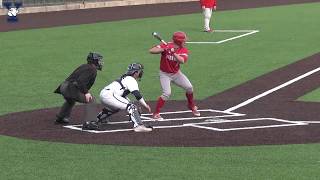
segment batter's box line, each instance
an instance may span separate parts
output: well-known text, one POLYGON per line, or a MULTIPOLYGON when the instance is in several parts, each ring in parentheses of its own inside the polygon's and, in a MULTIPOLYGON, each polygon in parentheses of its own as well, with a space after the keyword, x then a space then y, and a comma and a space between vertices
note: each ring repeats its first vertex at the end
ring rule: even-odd
MULTIPOLYGON (((202 109, 197 111, 204 112, 212 112, 226 114, 226 115, 205 116, 195 117, 177 118, 166 118, 162 120, 158 120, 162 122, 165 121, 176 121, 193 120, 203 120, 201 119, 210 120, 211 122, 212 118, 214 120, 218 118, 232 117, 245 116, 245 114, 238 113, 232 112, 227 112, 218 110, 208 109, 202 109)), ((159 114, 161 115, 174 114, 191 113, 190 109, 185 111, 181 111, 163 112, 159 114)), ((154 119, 150 117, 146 117, 146 116, 150 116, 153 114, 141 114, 141 119, 143 119, 142 121, 146 122, 150 121, 154 121, 154 119)))
MULTIPOLYGON (((209 109, 200 109, 197 111, 202 112, 214 112, 219 113, 226 114, 228 115, 209 116, 192 117, 188 118, 167 118, 163 120, 158 120, 160 121, 164 121, 181 120, 189 120, 194 119, 198 120, 203 119, 211 119, 217 117, 217 118, 228 117, 244 116, 247 114, 242 114, 240 113, 223 111, 219 110, 209 109)), ((177 111, 161 112, 160 115, 175 114, 188 113, 192 113, 192 111, 190 110, 184 110, 182 111, 177 111)), ((143 113, 145 114, 141 114, 141 117, 142 121, 148 122, 149 121, 155 121, 151 116, 153 115, 149 113, 143 113), (149 116, 151 117, 146 117, 149 116)), ((125 121, 123 121, 119 123, 125 123, 125 121)), ((120 122, 115 122, 118 123, 120 122)), ((126 116, 128 116, 127 114, 126 116)))
MULTIPOLYGON (((244 114, 233 112, 224 111, 211 109, 200 109, 197 111, 204 112, 215 112, 227 114, 233 115, 237 115, 242 116, 246 114, 244 114)), ((172 111, 162 112, 159 114, 163 115, 168 114, 173 114, 188 113, 193 112, 190 110, 185 110, 181 111, 172 111)), ((150 114, 141 114, 142 116, 151 115, 153 114, 148 113, 150 114)))
MULTIPOLYGON (((198 111, 203 112, 214 112, 223 113, 227 115, 206 116, 195 117, 179 118, 169 118, 161 120, 158 120, 159 122, 174 121, 196 120, 201 120, 203 119, 207 121, 211 121, 222 120, 219 118, 235 117, 244 116, 244 114, 237 113, 231 112, 226 112, 217 110, 209 109, 203 109, 198 111)), ((142 114, 141 118, 143 122, 152 122, 156 121, 152 118, 146 117, 146 115, 150 115, 151 116, 153 114, 142 114)), ((108 122, 109 125, 124 124, 133 123, 130 121, 126 120, 124 121, 112 122, 108 122)), ((159 114, 172 114, 183 113, 192 112, 190 111, 175 111, 171 112, 164 112, 159 114)), ((70 125, 65 127, 72 129, 74 129, 69 127, 73 126, 81 126, 79 125, 70 125)), ((76 130, 78 130, 77 127, 76 130)))
MULTIPOLYGON (((98 134, 103 133, 107 133, 124 132, 133 131, 133 129, 132 128, 128 129, 122 129, 106 130, 102 131, 94 130, 82 130, 81 125, 68 125, 63 127, 68 128, 69 128, 69 129, 81 131, 86 132, 98 134)), ((175 128, 179 128, 188 127, 184 125, 186 124, 181 124, 183 125, 176 125, 160 126, 153 126, 153 129, 166 129, 175 128)), ((222 120, 218 120, 216 121, 220 121, 222 120)))
POLYGON ((184 126, 199 128, 210 130, 223 132, 226 131, 246 130, 257 129, 276 128, 282 127, 295 126, 308 125, 308 123, 301 122, 297 121, 292 121, 274 118, 257 118, 255 119, 251 119, 233 120, 227 120, 210 122, 206 121, 208 122, 192 123, 184 124, 184 126), (260 126, 254 126, 238 128, 233 128, 223 129, 211 127, 203 126, 204 125, 212 124, 236 122, 240 122, 257 121, 262 121, 264 120, 269 120, 281 122, 285 123, 289 123, 287 124, 272 125, 260 126))
POLYGON ((320 124, 320 121, 295 121, 298 122, 309 124, 320 124))
MULTIPOLYGON (((237 113, 233 112, 226 112, 217 110, 209 109, 202 109, 197 111, 202 112, 215 112, 227 114, 234 116, 244 116, 244 114, 237 113)), ((191 113, 193 112, 191 110, 185 110, 181 111, 170 111, 158 113, 161 115, 172 114, 191 113)), ((150 116, 154 115, 149 113, 143 113, 145 114, 141 114, 141 119, 144 121, 154 121, 154 119, 150 116), (151 117, 146 117, 149 116, 151 117)), ((211 118, 211 116, 204 116, 197 118, 198 117, 188 118, 180 118, 178 119, 185 120, 192 119, 196 119, 211 118)), ((164 119, 167 120, 176 120, 176 118, 171 118, 173 119, 164 119)), ((130 115, 125 115, 128 116, 130 115)), ((164 121, 163 119, 162 121, 164 121)))
POLYGON ((234 36, 230 38, 219 41, 210 41, 198 42, 194 41, 196 42, 190 41, 192 42, 187 42, 185 43, 192 44, 219 44, 229 41, 233 40, 247 36, 260 32, 259 30, 214 30, 214 32, 231 33, 237 32, 241 33, 245 33, 237 36, 234 36))
MULTIPOLYGON (((226 112, 217 110, 209 109, 202 109, 201 112, 215 112, 227 114, 228 115, 208 116, 197 117, 185 118, 179 118, 165 119, 160 122, 167 121, 174 121, 193 120, 197 120, 208 119, 216 121, 219 121, 224 120, 219 118, 230 117, 234 117, 241 116, 245 115, 243 114, 231 112, 226 112)), ((133 129, 118 129, 101 131, 91 130, 82 130, 82 125, 77 124, 79 125, 72 125, 62 126, 69 129, 75 130, 92 133, 101 133, 118 132, 122 132, 133 131, 133 129)), ((155 129, 172 128, 176 128, 187 127, 183 124, 181 125, 176 125, 160 126, 156 126, 152 127, 155 129)), ((107 123, 110 125, 121 124, 133 123, 132 122, 125 120, 127 121, 111 122, 107 123)), ((173 114, 191 112, 190 110, 186 111, 181 111, 165 112, 159 114, 173 114)), ((155 121, 155 120, 151 118, 149 119, 143 119, 142 121, 144 122, 155 121)), ((152 115, 150 114, 141 114, 144 115, 152 115)))

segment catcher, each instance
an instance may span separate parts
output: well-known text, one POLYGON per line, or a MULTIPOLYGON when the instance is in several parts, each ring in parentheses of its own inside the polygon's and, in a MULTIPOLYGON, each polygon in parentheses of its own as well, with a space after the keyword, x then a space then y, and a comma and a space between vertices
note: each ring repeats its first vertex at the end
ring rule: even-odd
POLYGON ((82 128, 86 130, 94 130, 99 129, 99 124, 107 119, 107 118, 121 110, 126 110, 129 115, 130 119, 133 123, 133 130, 136 132, 149 132, 153 130, 152 127, 146 127, 143 123, 140 117, 140 112, 139 114, 138 108, 135 104, 131 103, 127 97, 130 93, 133 94, 140 104, 151 113, 151 107, 146 103, 139 90, 137 80, 141 80, 143 73, 144 68, 142 64, 138 63, 133 63, 128 66, 127 72, 118 79, 114 81, 110 84, 103 88, 100 93, 100 99, 104 107, 101 112, 98 113, 96 121, 88 121, 84 123, 82 128))

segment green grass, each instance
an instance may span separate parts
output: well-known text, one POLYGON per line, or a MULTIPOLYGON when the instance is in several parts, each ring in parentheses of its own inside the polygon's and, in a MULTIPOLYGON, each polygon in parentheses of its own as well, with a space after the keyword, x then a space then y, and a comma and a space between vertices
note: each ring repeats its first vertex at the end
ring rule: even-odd
MULTIPOLYGON (((188 41, 193 42, 216 42, 231 38, 237 36, 244 34, 243 32, 217 32, 213 34, 214 33, 204 33, 201 31, 189 31, 188 34, 188 41)), ((212 44, 208 44, 204 46, 213 46, 212 44)), ((189 46, 193 46, 195 45, 191 45, 189 46)))
POLYGON ((316 102, 320 102, 320 89, 317 89, 299 98, 298 100, 303 101, 316 102))
MULTIPOLYGON (((5 95, 0 97, 0 102, 6 102, 7 106, 0 108, 0 114, 17 111, 35 109, 46 107, 59 106, 62 98, 51 93, 60 82, 78 65, 84 62, 88 51, 93 50, 100 52, 105 56, 105 68, 98 76, 97 81, 92 90, 96 96, 105 84, 116 78, 125 71, 127 65, 135 60, 144 64, 146 69, 145 75, 140 86, 147 100, 155 100, 161 92, 158 78, 159 56, 149 54, 148 49, 158 42, 150 36, 152 31, 159 31, 166 40, 170 39, 172 32, 178 30, 183 30, 190 34, 189 38, 194 41, 202 40, 206 34, 200 33, 201 27, 201 14, 180 15, 182 16, 152 18, 74 26, 0 33, 1 46, 6 45, 1 50, 0 55, 7 58, 2 60, 1 83, 6 85, 1 88, 0 93, 5 95)), ((190 54, 189 62, 182 68, 193 84, 196 91, 196 98, 202 99, 220 92, 288 64, 319 51, 319 41, 316 37, 320 36, 318 29, 318 13, 319 3, 312 4, 243 10, 218 12, 214 17, 214 28, 219 29, 259 29, 259 33, 219 45, 195 44, 189 44, 190 54)), ((185 99, 181 89, 174 88, 172 99, 185 99)), ((230 33, 213 33, 209 40, 214 39, 218 40, 223 36, 230 37, 230 33)))
POLYGON ((320 167, 319 144, 282 146, 266 146, 205 148, 151 148, 116 146, 86 145, 64 144, 15 139, 16 138, 0 137, 0 144, 11 151, 0 148, 0 154, 5 155, 0 157, 1 176, 17 180, 35 179, 158 179, 249 179, 318 179, 320 167))
MULTIPOLYGON (((0 179, 317 179, 319 175, 319 144, 245 147, 201 148, 158 148, 68 144, 30 141, 0 136, 0 179)), ((172 32, 178 30, 186 31, 191 41, 210 40, 219 40, 236 34, 207 34, 199 33, 202 26, 202 15, 198 14, 151 18, 83 25, 0 33, 0 52, 1 62, 0 81, 1 85, 0 92, 0 114, 58 106, 62 103, 61 97, 52 93, 56 87, 75 67, 84 62, 88 51, 93 50, 102 53, 105 57, 105 68, 99 74, 95 85, 91 91, 97 96, 101 88, 124 72, 128 64, 134 61, 138 61, 144 64, 146 69, 140 87, 147 100, 155 100, 160 93, 158 78, 159 56, 149 54, 148 49, 157 43, 151 36, 151 32, 159 31, 166 40, 170 39, 172 32)), ((189 62, 183 66, 183 70, 195 87, 197 99, 202 99, 218 93, 318 52, 320 48, 319 13, 320 3, 217 12, 214 16, 214 29, 258 29, 259 33, 219 45, 201 45, 189 44, 190 54, 189 62)), ((174 88, 171 99, 185 99, 181 89, 174 88)), ((310 99, 320 99, 319 93, 315 93, 310 99)))

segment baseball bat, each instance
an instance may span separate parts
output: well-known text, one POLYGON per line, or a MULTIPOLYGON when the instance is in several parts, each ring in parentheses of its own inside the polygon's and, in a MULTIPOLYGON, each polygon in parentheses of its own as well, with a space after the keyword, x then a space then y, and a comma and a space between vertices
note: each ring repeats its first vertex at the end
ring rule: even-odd
POLYGON ((152 32, 152 36, 162 42, 163 44, 167 45, 167 41, 166 43, 162 38, 159 33, 155 32, 152 32))

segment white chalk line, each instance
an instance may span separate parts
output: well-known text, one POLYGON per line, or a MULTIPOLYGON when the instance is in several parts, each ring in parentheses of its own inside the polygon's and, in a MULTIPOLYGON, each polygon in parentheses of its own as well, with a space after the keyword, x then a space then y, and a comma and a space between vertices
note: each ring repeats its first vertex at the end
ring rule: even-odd
POLYGON ((237 36, 230 38, 220 41, 216 42, 219 44, 229 41, 240 38, 246 36, 259 32, 260 31, 251 31, 253 32, 249 32, 242 35, 237 36))
POLYGON ((219 44, 229 41, 233 40, 246 36, 257 33, 258 32, 260 31, 258 30, 216 30, 213 32, 226 32, 228 33, 233 32, 231 33, 237 32, 244 33, 245 31, 245 34, 243 34, 236 36, 226 39, 219 41, 209 41, 199 42, 195 41, 187 42, 185 43, 192 44, 219 44))
POLYGON ((293 79, 282 84, 264 92, 263 93, 249 99, 237 105, 227 109, 223 112, 231 112, 237 109, 247 105, 257 100, 274 92, 279 90, 296 82, 317 72, 320 71, 320 67, 317 68, 312 70, 293 79))
MULTIPOLYGON (((156 126, 152 127, 155 129, 162 129, 166 128, 167 129, 172 128, 191 127, 198 128, 215 131, 221 131, 219 132, 226 131, 246 130, 255 129, 272 128, 281 127, 294 126, 303 125, 307 125, 311 122, 305 121, 292 121, 280 119, 272 118, 263 118, 249 119, 245 119, 231 120, 223 119, 221 118, 243 116, 244 114, 220 111, 216 110, 209 109, 205 110, 199 110, 202 111, 221 112, 226 113, 226 115, 212 116, 207 116, 202 118, 207 120, 201 122, 195 123, 186 123, 179 125, 156 126), (205 125, 224 123, 230 123, 254 121, 265 121, 267 120, 276 121, 286 123, 288 124, 269 125, 263 126, 256 126, 248 127, 234 128, 222 129, 213 127, 209 127, 205 125)), ((101 133, 107 133, 124 132, 133 131, 133 129, 132 128, 120 129, 116 129, 100 131, 94 130, 82 130, 81 125, 70 125, 66 126, 63 127, 68 128, 70 128, 69 129, 98 134, 101 133)), ((110 122, 107 124, 117 124, 130 123, 132 122, 126 121, 121 121, 119 122, 110 122)), ((183 118, 175 118, 177 119, 165 120, 166 121, 177 121, 186 120, 183 118)), ((199 120, 199 117, 195 117, 192 119, 187 119, 190 120, 199 120)), ((170 112, 165 112, 165 114, 170 114, 170 112)), ((171 112, 171 114, 178 113, 176 112, 171 112)), ((143 120, 145 122, 150 120, 143 120)), ((180 112, 184 112, 186 111, 182 111, 180 112)))
MULTIPOLYGON (((63 127, 67 128, 80 131, 86 132, 99 134, 100 133, 107 133, 124 132, 133 131, 133 128, 127 129, 122 129, 106 130, 102 131, 92 130, 81 130, 83 129, 79 126, 81 125, 67 125, 69 126, 65 126, 63 127)), ((184 126, 182 125, 174 125, 176 126, 172 125, 174 126, 154 126, 153 129, 157 129, 170 128, 179 128, 184 126)))
POLYGON ((210 127, 197 125, 193 124, 189 124, 189 126, 205 129, 209 130, 220 131, 229 131, 244 130, 261 129, 273 128, 284 127, 294 126, 307 125, 305 124, 286 124, 274 125, 258 126, 250 127, 234 128, 222 129, 210 127))
POLYGON ((68 125, 63 127, 68 128, 69 128, 69 129, 81 131, 86 132, 99 134, 100 133, 106 133, 111 132, 109 133, 116 132, 122 132, 133 131, 133 129, 123 129, 109 130, 105 131, 89 130, 81 130, 83 129, 79 126, 81 125, 68 125))
POLYGON ((320 121, 295 121, 298 122, 310 124, 320 124, 320 121))
MULTIPOLYGON (((198 111, 203 112, 214 112, 223 113, 226 115, 208 116, 199 117, 181 118, 177 118, 165 119, 158 122, 173 121, 177 121, 196 120, 210 119, 228 117, 243 116, 244 114, 237 113, 231 112, 226 112, 226 113, 222 111, 210 109, 203 109, 198 111)), ((92 133, 103 133, 116 132, 120 132, 133 131, 133 129, 123 129, 107 130, 103 131, 91 130, 82 130, 82 125, 80 124, 76 124, 78 125, 68 125, 63 127, 70 129, 92 133)), ((156 129, 169 128, 173 128, 186 127, 182 124, 180 125, 160 126, 155 126, 152 128, 156 129)), ((146 117, 144 116, 149 115, 151 116, 153 114, 142 114, 142 121, 145 122, 155 121, 155 120, 151 118, 146 117)), ((189 110, 185 111, 180 111, 164 112, 159 114, 172 114, 183 113, 192 112, 189 110)), ((133 122, 127 121, 120 121, 118 122, 108 122, 107 124, 111 125, 120 124, 128 124, 133 122)), ((220 119, 216 121, 220 121, 222 119, 220 119)))
MULTIPOLYGON (((191 114, 191 110, 184 110, 180 111, 173 111, 163 112, 159 113, 162 115, 169 114, 177 114, 184 113, 188 113, 190 112, 191 114)), ((220 110, 206 109, 200 109, 197 111, 204 112, 212 112, 225 113, 225 112, 220 110)), ((226 114, 240 115, 244 115, 243 114, 232 112, 228 112, 226 114)), ((153 115, 149 113, 145 114, 141 114, 142 116, 146 116, 151 115, 149 116, 153 115)))
POLYGON ((185 126, 188 126, 200 128, 208 130, 218 131, 222 132, 223 131, 227 131, 246 130, 258 129, 275 128, 284 127, 295 126, 308 125, 308 123, 299 122, 295 121, 290 121, 281 119, 271 118, 258 118, 254 119, 250 119, 234 120, 228 120, 212 122, 207 122, 195 123, 185 124, 185 126), (205 126, 205 125, 223 123, 230 123, 239 122, 258 121, 265 121, 267 120, 276 121, 285 123, 289 123, 287 124, 270 125, 258 126, 250 126, 238 128, 228 128, 224 129, 212 127, 205 126))

